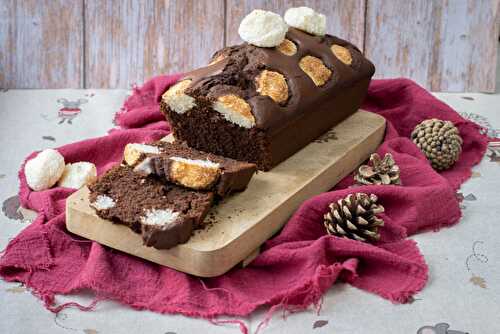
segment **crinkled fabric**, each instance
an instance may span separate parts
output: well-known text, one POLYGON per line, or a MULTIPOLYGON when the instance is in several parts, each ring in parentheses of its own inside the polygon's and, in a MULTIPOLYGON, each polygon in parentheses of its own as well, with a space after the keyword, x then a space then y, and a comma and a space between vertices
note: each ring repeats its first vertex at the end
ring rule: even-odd
MULTIPOLYGON (((261 305, 274 309, 281 307, 297 310, 319 303, 322 295, 337 281, 343 281, 397 303, 404 303, 425 286, 428 275, 428 268, 415 242, 407 237, 425 230, 434 230, 457 223, 461 216, 456 190, 471 174, 471 168, 481 160, 489 140, 480 133, 478 125, 464 119, 448 106, 411 81, 403 79, 373 81, 363 108, 383 116, 388 122, 384 141, 378 150, 381 155, 390 151, 401 170, 402 186, 365 186, 352 188, 352 175, 345 178, 333 190, 311 198, 303 203, 279 234, 264 245, 261 253, 247 268, 235 268, 220 277, 201 279, 111 249, 71 234, 65 228, 65 199, 75 190, 58 187, 35 193, 28 188, 22 166, 19 173, 21 205, 39 212, 37 219, 9 243, 0 260, 0 276, 7 281, 23 282, 55 312, 62 306, 55 307, 56 294, 71 294, 86 288, 92 290, 99 299, 112 299, 134 308, 213 319, 219 315, 246 316, 261 305), (380 242, 373 245, 326 235, 321 219, 331 202, 358 191, 376 194, 386 211, 381 215, 385 222, 380 242), (452 121, 459 129, 464 141, 461 158, 450 170, 440 173, 433 170, 423 154, 408 138, 415 125, 428 118, 438 118, 452 121)), ((95 163, 100 175, 120 160, 126 143, 156 140, 168 134, 170 128, 159 111, 160 95, 178 79, 179 75, 158 77, 135 89, 114 121, 122 127, 111 131, 109 135, 64 146, 58 149, 67 162, 88 161, 95 163)))

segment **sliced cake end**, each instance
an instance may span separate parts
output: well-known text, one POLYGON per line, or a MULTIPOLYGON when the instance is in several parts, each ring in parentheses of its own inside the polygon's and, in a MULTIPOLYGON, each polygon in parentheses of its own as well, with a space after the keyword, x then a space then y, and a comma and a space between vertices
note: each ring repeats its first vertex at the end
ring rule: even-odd
POLYGON ((213 202, 213 192, 199 192, 191 190, 172 184, 164 182, 154 175, 143 175, 133 171, 132 167, 123 165, 114 167, 89 186, 90 192, 89 198, 90 204, 95 210, 98 216, 116 223, 127 225, 135 232, 141 234, 145 245, 161 249, 166 249, 187 241, 190 237, 194 228, 201 225, 213 202))
POLYGON ((128 144, 124 153, 124 162, 133 167, 135 172, 145 175, 154 174, 168 181, 190 189, 214 191, 218 196, 222 197, 237 191, 244 191, 256 170, 256 165, 251 163, 243 162, 200 151, 190 148, 184 144, 161 142, 156 142, 151 144, 128 144), (134 159, 130 158, 130 153, 141 147, 145 148, 143 152, 133 154, 134 159))

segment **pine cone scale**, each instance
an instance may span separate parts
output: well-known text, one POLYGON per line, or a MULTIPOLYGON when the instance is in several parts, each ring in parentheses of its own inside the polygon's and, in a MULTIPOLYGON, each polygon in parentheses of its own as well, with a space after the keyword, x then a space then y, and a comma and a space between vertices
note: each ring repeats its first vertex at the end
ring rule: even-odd
POLYGON ((353 231, 357 231, 358 230, 356 226, 348 220, 347 219, 346 224, 348 229, 353 231))
POLYGON ((366 213, 366 211, 361 205, 357 205, 356 212, 357 215, 361 215, 366 213))
POLYGON ((383 184, 387 185, 391 183, 391 179, 389 175, 385 174, 383 174, 380 176, 381 180, 382 184, 383 184))
POLYGON ((342 206, 342 211, 343 209, 344 215, 345 215, 347 219, 351 219, 352 217, 350 210, 351 209, 347 207, 349 206, 342 206))
POLYGON ((362 217, 358 217, 358 224, 366 226, 370 224, 369 223, 367 220, 362 217))

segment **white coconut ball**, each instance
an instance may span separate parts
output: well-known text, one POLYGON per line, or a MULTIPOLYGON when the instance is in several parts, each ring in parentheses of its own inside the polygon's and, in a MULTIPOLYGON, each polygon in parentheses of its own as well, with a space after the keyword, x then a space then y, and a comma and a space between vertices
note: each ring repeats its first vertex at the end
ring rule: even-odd
POLYGON ((280 45, 285 38, 288 29, 287 25, 280 15, 272 12, 257 9, 248 14, 241 22, 238 31, 239 34, 242 39, 250 44, 260 47, 274 47, 280 45))
POLYGON ((314 35, 321 36, 325 35, 326 31, 326 19, 325 15, 316 12, 312 9, 308 7, 294 7, 296 8, 291 8, 286 11, 284 17, 285 21, 288 25, 293 27, 304 31, 314 35))
POLYGON ((53 149, 45 149, 34 158, 28 161, 25 166, 25 174, 28 185, 32 190, 39 191, 51 188, 59 179, 64 172, 65 166, 64 157, 57 151, 53 149))
POLYGON ((75 163, 70 163, 66 165, 63 173, 61 177, 58 182, 59 186, 63 187, 79 189, 84 186, 96 180, 97 176, 97 172, 96 167, 93 163, 87 162, 79 162, 75 163))

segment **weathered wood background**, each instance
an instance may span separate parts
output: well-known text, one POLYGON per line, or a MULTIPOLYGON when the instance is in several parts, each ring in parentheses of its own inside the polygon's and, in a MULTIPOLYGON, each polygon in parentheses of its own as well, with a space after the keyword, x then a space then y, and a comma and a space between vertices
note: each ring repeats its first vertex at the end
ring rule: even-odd
POLYGON ((127 88, 156 74, 186 71, 206 63, 211 54, 223 46, 241 42, 236 30, 241 19, 254 8, 270 9, 282 15, 288 7, 307 5, 328 16, 328 32, 352 41, 377 65, 377 78, 405 76, 411 78, 433 91, 494 91, 498 40, 500 25, 500 0, 311 0, 305 1, 283 0, 42 0, 0 0, 0 88, 127 88))

